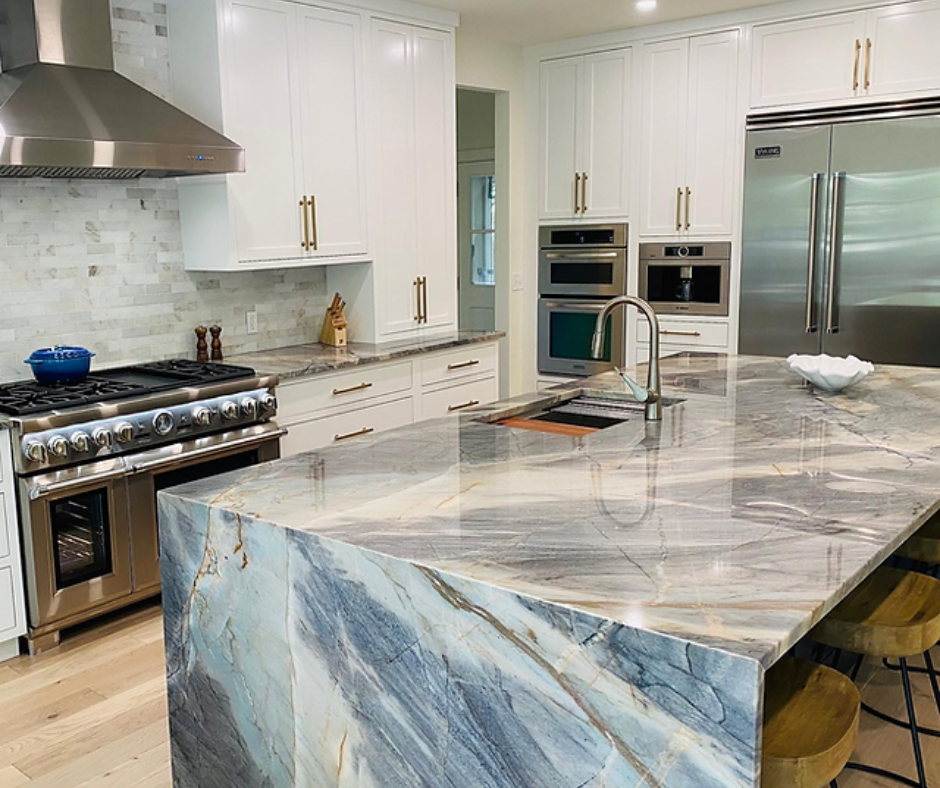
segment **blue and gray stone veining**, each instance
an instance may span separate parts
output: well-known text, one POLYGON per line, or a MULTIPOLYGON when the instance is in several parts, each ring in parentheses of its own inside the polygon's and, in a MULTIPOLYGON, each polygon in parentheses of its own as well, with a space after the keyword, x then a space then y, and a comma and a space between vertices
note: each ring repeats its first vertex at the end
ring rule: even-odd
MULTIPOLYGON (((886 367, 842 396, 817 395, 776 360, 690 356, 663 360, 665 392, 683 398, 658 426, 635 420, 580 439, 509 429, 485 421, 523 408, 534 396, 208 480, 160 496, 174 774, 177 788, 224 786, 410 786, 739 788, 758 785, 763 673, 935 510, 940 486, 940 372, 886 367)), ((623 397, 623 382, 611 373, 583 383, 589 389, 623 397)))

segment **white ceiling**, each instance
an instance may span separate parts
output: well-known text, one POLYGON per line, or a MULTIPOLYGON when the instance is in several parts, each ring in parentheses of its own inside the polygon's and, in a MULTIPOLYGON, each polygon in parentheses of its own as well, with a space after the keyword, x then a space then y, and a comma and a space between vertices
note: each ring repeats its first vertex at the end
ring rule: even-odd
POLYGON ((424 0, 425 4, 460 12, 462 33, 524 46, 593 34, 770 4, 773 0, 659 0, 658 7, 650 12, 637 11, 635 0, 424 0))

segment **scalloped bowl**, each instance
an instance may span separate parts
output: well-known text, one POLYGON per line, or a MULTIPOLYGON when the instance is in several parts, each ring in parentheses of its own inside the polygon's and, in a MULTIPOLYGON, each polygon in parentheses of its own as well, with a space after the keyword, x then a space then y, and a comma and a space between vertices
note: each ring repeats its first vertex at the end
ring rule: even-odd
POLYGON ((873 372, 875 368, 870 362, 862 361, 854 356, 843 358, 824 354, 816 356, 802 355, 791 355, 787 360, 790 369, 800 375, 818 389, 834 393, 839 392, 859 382, 873 372))

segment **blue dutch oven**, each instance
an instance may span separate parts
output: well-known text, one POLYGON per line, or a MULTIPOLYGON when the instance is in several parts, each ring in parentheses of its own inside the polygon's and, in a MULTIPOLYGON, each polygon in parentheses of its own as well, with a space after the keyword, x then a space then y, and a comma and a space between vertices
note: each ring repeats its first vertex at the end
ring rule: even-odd
POLYGON ((90 371, 91 361, 95 354, 85 348, 64 346, 35 350, 24 363, 31 366, 34 377, 39 383, 48 385, 66 383, 77 383, 86 379, 90 371))

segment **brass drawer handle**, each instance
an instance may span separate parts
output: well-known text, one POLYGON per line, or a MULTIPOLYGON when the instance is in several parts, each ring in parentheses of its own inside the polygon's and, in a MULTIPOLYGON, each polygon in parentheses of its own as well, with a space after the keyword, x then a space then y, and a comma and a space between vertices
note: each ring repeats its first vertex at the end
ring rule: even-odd
POLYGON ((667 330, 661 330, 659 335, 668 336, 700 337, 703 335, 699 332, 675 331, 667 330))
POLYGON ((586 214, 588 211, 587 192, 588 178, 588 174, 583 172, 582 177, 582 205, 581 210, 582 214, 586 214))
POLYGON ((448 407, 448 412, 454 412, 458 411, 479 405, 480 401, 472 400, 468 402, 463 404, 448 407))
POLYGON ((576 172, 575 181, 575 189, 574 193, 575 201, 575 205, 574 210, 575 214, 579 214, 581 212, 580 201, 580 186, 581 174, 576 172))
POLYGON ((682 230, 682 226, 681 213, 682 207, 683 191, 681 187, 677 187, 676 217, 676 231, 678 232, 682 230))
POLYGON ((866 91, 870 89, 871 85, 871 58, 873 45, 872 41, 869 37, 866 41, 865 75, 864 82, 864 88, 866 91))
POLYGON ((449 364, 447 369, 450 371, 454 371, 476 366, 480 364, 480 360, 470 360, 470 361, 454 364, 449 364))
POLYGON ((332 394, 335 396, 351 393, 364 390, 371 388, 375 384, 363 382, 362 384, 344 389, 333 389, 332 394))
POLYGON ((309 243, 310 248, 314 251, 318 251, 319 247, 319 240, 316 197, 312 196, 309 200, 309 204, 311 217, 311 236, 312 240, 309 243))
POLYGON ((350 433, 343 435, 335 435, 333 439, 335 443, 370 434, 374 432, 374 428, 368 427, 355 432, 350 433))
POLYGON ((427 325, 429 317, 428 304, 428 281, 426 276, 422 278, 422 322, 427 325))
POLYGON ((691 189, 687 187, 686 190, 685 222, 685 229, 688 230, 691 228, 691 221, 690 217, 691 211, 691 199, 692 193, 691 189))
POLYGON ((307 210, 307 199, 306 196, 300 201, 303 223, 303 239, 301 245, 302 249, 307 250, 310 248, 310 239, 309 216, 307 210))
POLYGON ((422 321, 422 315, 421 311, 422 307, 421 296, 421 279, 419 278, 414 281, 416 301, 416 312, 414 320, 420 324, 422 321))
POLYGON ((853 78, 853 91, 857 91, 859 87, 859 79, 860 57, 862 46, 860 39, 855 39, 855 52, 853 78))

